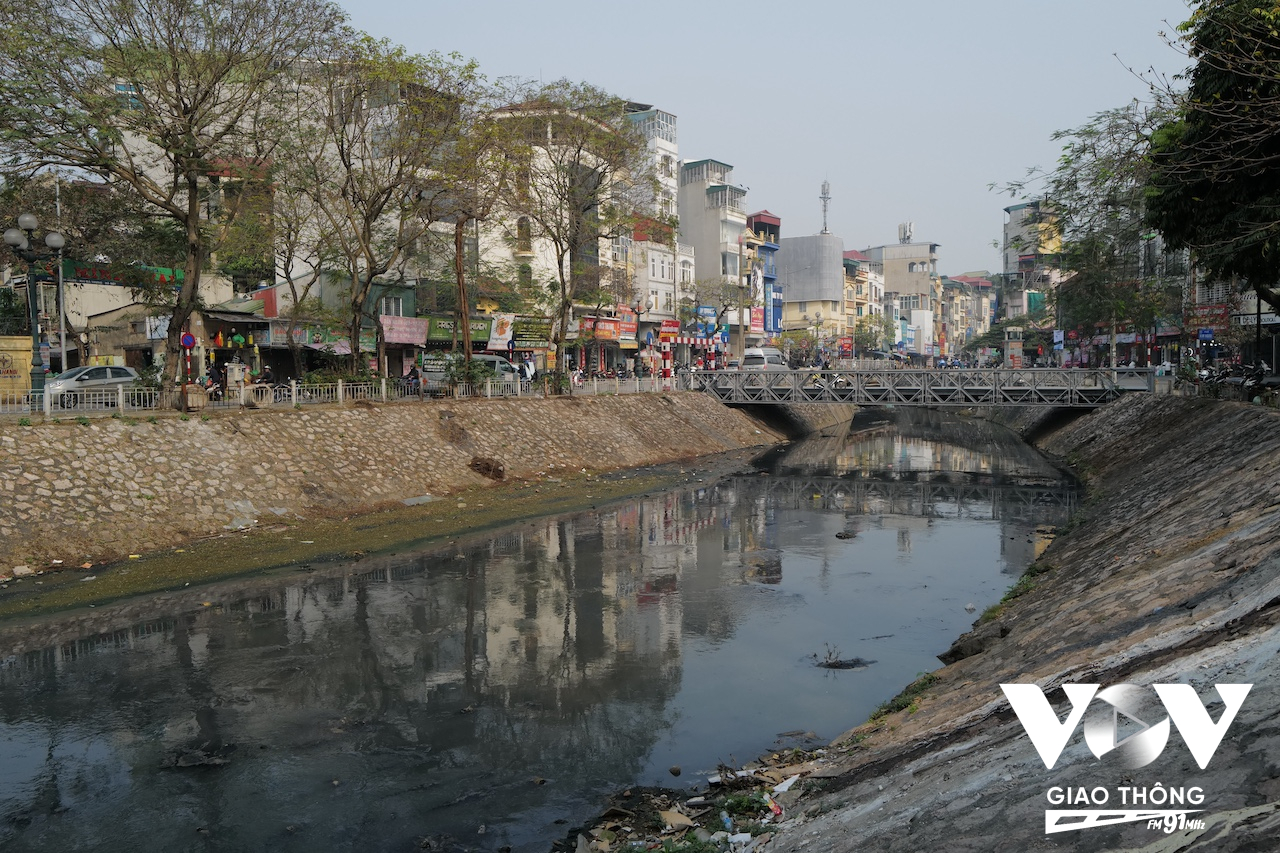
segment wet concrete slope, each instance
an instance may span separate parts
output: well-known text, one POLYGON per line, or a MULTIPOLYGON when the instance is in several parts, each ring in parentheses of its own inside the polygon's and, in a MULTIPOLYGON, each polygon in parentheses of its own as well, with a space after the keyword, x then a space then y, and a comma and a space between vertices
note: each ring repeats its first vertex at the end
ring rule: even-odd
POLYGON ((1273 850, 1280 835, 1280 472, 1280 414, 1244 405, 1145 395, 1124 398, 1041 439, 1043 448, 1070 461, 1089 482, 1090 500, 1041 558, 1017 595, 987 613, 943 655, 949 661, 909 708, 853 730, 837 741, 835 778, 811 782, 774 849, 840 851, 943 849, 954 851, 1039 850, 1273 850), (1123 749, 1107 749, 1106 740, 1087 743, 1082 733, 1090 724, 1117 743, 1170 716, 1151 684, 1190 684, 1207 707, 1208 719, 1183 726, 1205 736, 1224 711, 1215 684, 1253 685, 1204 769, 1192 755, 1176 718, 1155 758, 1141 767, 1124 766, 1123 749), (1119 714, 1105 700, 1093 698, 1050 769, 1038 753, 999 685, 1037 683, 1057 711, 1056 727, 1072 709, 1063 684, 1135 685, 1138 704, 1119 714), (1171 833, 1141 820, 1110 822, 1127 811, 1192 810, 1171 833), (1073 819, 1084 824, 1063 832, 1046 833, 1046 811, 1108 812, 1073 819), (1057 793, 1087 791, 1087 802, 1062 802, 1057 793), (1203 828, 1186 828, 1185 820, 1203 821, 1203 828))

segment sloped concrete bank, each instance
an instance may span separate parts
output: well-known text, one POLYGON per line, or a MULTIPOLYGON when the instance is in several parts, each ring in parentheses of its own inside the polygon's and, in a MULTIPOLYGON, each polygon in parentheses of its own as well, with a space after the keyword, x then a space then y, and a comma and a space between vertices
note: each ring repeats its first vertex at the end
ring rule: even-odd
MULTIPOLYGON (((1016 596, 990 611, 944 655, 953 662, 914 685, 911 707, 881 717, 838 738, 829 756, 835 761, 792 808, 793 817, 768 849, 790 851, 1214 850, 1273 850, 1280 835, 1280 477, 1280 414, 1239 404, 1133 394, 1042 437, 1042 448, 1071 462, 1089 483, 1090 498, 1077 517, 1042 556, 1016 596), (1037 683, 1063 721, 1071 709, 1061 684, 1137 685, 1146 702, 1139 718, 1153 726, 1169 715, 1150 684, 1191 683, 1215 722, 1224 711, 1214 684, 1253 685, 1206 767, 1200 768, 1175 720, 1163 749, 1148 765, 1130 769, 1104 747, 1096 758, 1077 726, 1050 770, 1038 754, 999 685, 1037 683), (1112 814, 1141 809, 1191 809, 1203 828, 1156 829, 1147 819, 1046 833, 1046 810, 1091 810, 1112 814), (1084 802, 1051 802, 1054 790, 1088 793, 1084 802), (1169 804, 1168 788, 1192 798, 1193 805, 1169 804)), ((1109 705, 1095 697, 1086 716, 1118 740, 1142 730, 1140 723, 1119 729, 1109 705)))
MULTIPOLYGON (((601 471, 655 464, 780 442, 785 435, 740 411, 725 407, 703 394, 679 393, 588 397, 462 400, 218 414, 209 417, 103 418, 90 421, 0 426, 0 578, 19 566, 41 569, 59 561, 68 566, 113 559, 271 520, 359 512, 389 502, 583 470, 601 471)), ((792 413, 798 431, 822 429, 852 413, 817 406, 792 413)))

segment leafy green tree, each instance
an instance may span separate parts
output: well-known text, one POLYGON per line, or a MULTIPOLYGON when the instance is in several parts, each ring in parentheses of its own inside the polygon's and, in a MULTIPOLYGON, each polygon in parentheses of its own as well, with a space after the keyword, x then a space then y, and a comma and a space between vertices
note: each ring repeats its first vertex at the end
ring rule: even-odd
POLYGON ((854 328, 853 339, 855 350, 860 353, 870 350, 880 350, 886 348, 886 341, 892 340, 893 330, 893 322, 891 316, 881 313, 866 315, 858 319, 854 328))
POLYGON ((145 213, 182 233, 184 278, 175 291, 170 283, 138 281, 152 304, 167 306, 170 319, 166 349, 166 385, 175 380, 181 360, 180 336, 199 300, 201 278, 219 235, 207 219, 206 194, 215 173, 251 181, 274 154, 283 112, 280 108, 283 75, 298 59, 323 48, 345 14, 328 0, 137 0, 126 4, 109 0, 68 0, 55 4, 5 4, 0 15, 0 156, 13 171, 29 175, 47 166, 62 166, 91 175, 132 195, 145 213))
POLYGON ((1195 0, 1191 18, 1179 27, 1193 65, 1187 77, 1190 86, 1179 100, 1180 112, 1163 122, 1152 137, 1151 171, 1147 184, 1146 223, 1160 231, 1171 246, 1193 250, 1197 265, 1218 280, 1241 279, 1275 309, 1280 310, 1280 292, 1274 285, 1280 277, 1280 148, 1280 4, 1272 0, 1195 0))
POLYGON ((1183 269, 1175 257, 1170 257, 1144 220, 1151 134, 1171 115, 1169 102, 1160 99, 1150 104, 1134 103, 1098 114, 1082 127, 1055 133, 1053 139, 1063 142, 1062 152, 1053 171, 1032 170, 1029 180, 1006 185, 1011 194, 1020 195, 1034 186, 1039 190, 1038 221, 1060 245, 1061 267, 1067 272, 1054 297, 1061 328, 1081 327, 1091 335, 1095 328, 1107 328, 1111 332, 1113 360, 1118 327, 1132 323, 1139 329, 1151 329, 1159 315, 1180 297, 1182 279, 1171 272, 1183 269))

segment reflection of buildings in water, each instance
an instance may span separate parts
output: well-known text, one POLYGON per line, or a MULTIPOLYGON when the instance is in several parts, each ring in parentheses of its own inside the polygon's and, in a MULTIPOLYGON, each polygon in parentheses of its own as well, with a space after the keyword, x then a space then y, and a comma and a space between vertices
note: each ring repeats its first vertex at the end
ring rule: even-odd
MULTIPOLYGON (((709 492, 663 495, 597 515, 545 522, 533 530, 516 531, 456 554, 368 558, 342 574, 313 574, 301 581, 244 580, 207 588, 208 604, 162 619, 122 624, 82 639, 77 620, 68 620, 56 644, 11 655, 0 652, 0 683, 16 708, 37 701, 50 675, 59 679, 59 704, 38 712, 60 726, 120 714, 94 685, 105 665, 118 685, 148 685, 143 695, 171 697, 145 707, 155 718, 119 726, 118 762, 152 761, 143 731, 163 731, 163 750, 219 741, 224 730, 240 741, 289 745, 302 736, 312 751, 319 743, 374 739, 382 746, 431 744, 418 760, 423 770, 462 767, 470 754, 485 767, 505 764, 513 750, 621 779, 636 768, 663 727, 663 702, 678 688, 684 611, 679 585, 682 575, 716 577, 738 561, 716 553, 731 529, 709 492), (536 717, 536 733, 514 720, 536 717)), ((693 622, 731 631, 734 623, 715 607, 701 606, 693 622)))
POLYGON ((931 440, 889 434, 869 436, 861 439, 853 435, 837 457, 833 473, 846 473, 854 471, 942 472, 959 472, 977 474, 990 474, 999 467, 992 453, 938 442, 931 440))

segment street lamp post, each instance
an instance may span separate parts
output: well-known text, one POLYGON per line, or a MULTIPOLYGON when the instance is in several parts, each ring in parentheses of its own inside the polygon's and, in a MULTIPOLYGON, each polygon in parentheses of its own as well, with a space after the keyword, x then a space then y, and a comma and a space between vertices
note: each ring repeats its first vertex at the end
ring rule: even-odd
MULTIPOLYGON (((637 318, 636 330, 637 348, 637 354, 641 351, 639 347, 640 341, 640 331, 639 327, 640 317, 648 311, 652 310, 654 306, 654 302, 651 296, 645 296, 637 293, 632 306, 637 318)), ((637 362, 636 367, 643 363, 643 358, 637 357, 637 362)), ((645 350, 647 353, 648 347, 646 344, 645 350)))
POLYGON ((44 392, 44 365, 40 347, 38 304, 34 271, 36 263, 58 257, 65 244, 65 238, 58 231, 50 231, 45 235, 44 243, 50 251, 45 254, 34 249, 34 233, 38 226, 38 218, 32 213, 22 213, 17 220, 18 228, 9 228, 3 234, 4 241, 16 255, 27 264, 27 290, 32 338, 31 393, 33 399, 44 392))

